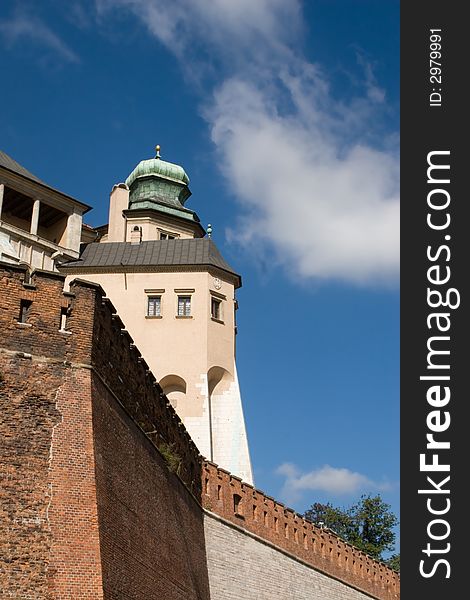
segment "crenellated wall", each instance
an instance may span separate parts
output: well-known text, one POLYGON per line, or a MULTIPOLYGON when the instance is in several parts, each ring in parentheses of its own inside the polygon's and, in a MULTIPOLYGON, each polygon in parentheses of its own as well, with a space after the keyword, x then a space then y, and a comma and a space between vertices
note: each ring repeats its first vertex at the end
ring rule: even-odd
POLYGON ((398 574, 384 564, 371 558, 329 531, 316 526, 291 509, 209 461, 203 463, 203 489, 202 500, 204 508, 236 526, 263 539, 323 573, 335 578, 377 598, 385 600, 394 600, 399 597, 400 580, 398 574))
POLYGON ((99 285, 75 279, 67 293, 63 291, 64 275, 36 270, 30 277, 25 267, 0 263, 0 447, 0 588, 9 598, 65 600, 113 599, 222 600, 242 597, 250 599, 363 600, 366 596, 386 600, 399 599, 399 575, 327 531, 313 525, 287 507, 210 462, 204 461, 99 285))

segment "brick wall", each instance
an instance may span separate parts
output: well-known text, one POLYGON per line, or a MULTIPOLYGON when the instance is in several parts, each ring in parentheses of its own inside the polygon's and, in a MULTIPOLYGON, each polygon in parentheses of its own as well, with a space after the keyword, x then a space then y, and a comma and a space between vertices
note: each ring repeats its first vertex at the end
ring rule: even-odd
POLYGON ((109 599, 189 599, 209 600, 209 593, 202 510, 179 479, 166 468, 164 459, 122 408, 114 399, 98 377, 94 377, 94 412, 93 416, 96 454, 96 482, 98 493, 98 509, 103 571, 104 598, 109 599))
POLYGON ((90 414, 89 373, 74 371, 66 362, 70 354, 70 336, 59 331, 61 310, 70 300, 62 294, 63 277, 40 272, 28 283, 24 268, 7 267, 0 274, 0 347, 1 449, 1 526, 2 560, 0 593, 6 598, 77 598, 100 598, 100 566, 94 497, 93 461, 90 414), (19 324, 21 301, 28 303, 27 319, 19 324))
POLYGON ((1 518, 0 597, 69 600, 132 598, 137 600, 209 598, 202 511, 196 499, 201 490, 200 457, 192 441, 154 379, 99 286, 76 281, 68 294, 62 291, 64 276, 37 271, 29 281, 22 267, 0 265, 0 385, 2 416, 1 489, 1 518), (28 302, 27 314, 19 324, 21 301, 28 302), (68 312, 65 330, 59 331, 64 308, 68 312))
MULTIPOLYGON (((382 600, 396 600, 399 596, 399 576, 384 564, 375 560, 326 530, 319 528, 279 502, 206 460, 203 467, 203 506, 208 510, 271 543, 322 572, 340 580, 364 592, 382 600)), ((210 546, 211 540, 206 542, 210 546)))

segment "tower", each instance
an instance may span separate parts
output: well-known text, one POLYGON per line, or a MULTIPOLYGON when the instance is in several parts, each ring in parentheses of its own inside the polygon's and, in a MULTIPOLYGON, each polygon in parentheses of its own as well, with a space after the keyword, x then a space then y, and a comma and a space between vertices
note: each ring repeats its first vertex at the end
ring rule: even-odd
POLYGON ((203 455, 249 483, 253 480, 235 359, 236 309, 235 291, 241 286, 241 277, 227 263, 201 225, 197 214, 184 205, 190 196, 189 178, 181 166, 162 160, 158 145, 155 158, 141 161, 124 182, 114 186, 110 196, 109 223, 102 231, 102 239, 86 246, 79 259, 61 265, 69 280, 78 276, 100 284, 112 301, 139 349, 203 455))

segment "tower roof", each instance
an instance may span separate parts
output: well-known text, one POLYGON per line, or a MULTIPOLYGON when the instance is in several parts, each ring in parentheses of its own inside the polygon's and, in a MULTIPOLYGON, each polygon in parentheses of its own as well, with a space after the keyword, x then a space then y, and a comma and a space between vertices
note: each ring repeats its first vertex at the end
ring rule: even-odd
POLYGON ((199 223, 199 218, 195 212, 183 206, 191 194, 188 186, 189 178, 183 168, 179 165, 162 160, 160 156, 160 146, 156 146, 156 156, 151 159, 142 160, 134 169, 125 181, 129 189, 129 211, 153 209, 158 212, 168 212, 184 220, 199 223))
POLYGON ((170 270, 175 267, 183 268, 198 267, 214 267, 223 271, 230 275, 234 280, 236 287, 241 287, 241 277, 224 259, 213 241, 208 238, 184 239, 143 241, 139 244, 133 244, 129 242, 93 243, 88 244, 81 255, 80 259, 61 264, 60 269, 66 272, 94 272, 146 270, 156 268, 164 270, 170 270))
POLYGON ((134 181, 140 177, 157 176, 181 184, 189 184, 189 178, 183 168, 179 165, 162 160, 158 155, 156 158, 142 160, 133 170, 126 180, 126 183, 130 188, 134 181))

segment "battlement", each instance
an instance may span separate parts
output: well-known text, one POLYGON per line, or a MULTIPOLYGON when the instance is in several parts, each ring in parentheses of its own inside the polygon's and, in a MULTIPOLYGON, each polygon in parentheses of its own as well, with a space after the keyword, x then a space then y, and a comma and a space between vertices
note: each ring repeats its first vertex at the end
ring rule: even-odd
POLYGON ((200 497, 201 483, 199 474, 201 457, 198 450, 124 326, 114 307, 99 285, 79 279, 72 281, 68 292, 63 291, 65 276, 57 273, 35 270, 30 275, 27 267, 0 263, 0 326, 2 330, 1 347, 17 352, 22 352, 25 357, 40 356, 50 361, 57 360, 70 367, 84 367, 92 369, 116 398, 124 409, 165 457, 171 469, 177 473, 196 497, 200 497))
POLYGON ((388 600, 399 598, 400 590, 400 578, 398 574, 383 563, 375 560, 328 530, 317 526, 281 503, 209 461, 204 461, 202 470, 203 484, 202 502, 205 509, 267 541, 315 568, 377 598, 388 600))

